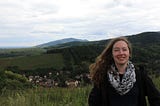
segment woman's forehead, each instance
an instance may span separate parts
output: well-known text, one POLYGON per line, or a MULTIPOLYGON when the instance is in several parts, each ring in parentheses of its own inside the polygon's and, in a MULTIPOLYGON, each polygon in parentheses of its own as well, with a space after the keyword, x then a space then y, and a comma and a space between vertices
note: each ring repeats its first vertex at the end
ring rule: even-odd
POLYGON ((115 44, 113 45, 113 49, 115 47, 128 47, 128 44, 124 41, 119 41, 115 42, 115 44))

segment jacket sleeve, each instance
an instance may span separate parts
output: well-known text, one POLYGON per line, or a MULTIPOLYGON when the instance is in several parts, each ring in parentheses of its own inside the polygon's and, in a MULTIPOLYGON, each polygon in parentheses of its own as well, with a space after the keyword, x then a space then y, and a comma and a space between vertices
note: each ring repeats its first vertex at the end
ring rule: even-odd
POLYGON ((148 98, 148 99, 150 106, 160 106, 160 93, 156 87, 155 86, 152 80, 147 74, 144 70, 143 72, 144 74, 143 75, 145 76, 143 76, 145 93, 148 98))
POLYGON ((89 95, 88 102, 89 106, 101 106, 102 105, 101 100, 102 100, 101 97, 102 99, 101 92, 100 88, 99 88, 95 86, 91 89, 91 91, 89 95))

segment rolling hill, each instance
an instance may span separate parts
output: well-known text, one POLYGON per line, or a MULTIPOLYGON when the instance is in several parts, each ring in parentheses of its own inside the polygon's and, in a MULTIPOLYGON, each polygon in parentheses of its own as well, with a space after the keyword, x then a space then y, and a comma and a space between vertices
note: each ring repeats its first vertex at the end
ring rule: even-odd
MULTIPOLYGON (((19 52, 14 50, 10 51, 10 55, 4 56, 6 52, 3 52, 3 56, 0 51, 0 69, 7 69, 23 73, 23 72, 28 73, 26 72, 33 73, 38 73, 38 70, 53 71, 70 71, 74 74, 76 75, 77 74, 84 73, 88 72, 88 67, 90 63, 94 62, 95 58, 100 54, 105 47, 109 40, 110 39, 104 39, 106 40, 88 42, 90 41, 84 42, 70 42, 55 46, 50 46, 43 48, 41 48, 40 52, 33 55, 30 54, 34 53, 34 49, 37 50, 37 48, 32 48, 32 52, 31 51, 19 50, 19 52), (18 54, 20 51, 20 55, 14 55, 15 53, 18 54), (28 51, 30 55, 25 55, 28 54, 28 51)), ((133 56, 132 61, 136 64, 142 64, 146 65, 147 69, 149 72, 154 73, 160 73, 160 65, 159 67, 160 61, 160 32, 146 32, 134 35, 126 36, 131 42, 133 47, 133 56)))

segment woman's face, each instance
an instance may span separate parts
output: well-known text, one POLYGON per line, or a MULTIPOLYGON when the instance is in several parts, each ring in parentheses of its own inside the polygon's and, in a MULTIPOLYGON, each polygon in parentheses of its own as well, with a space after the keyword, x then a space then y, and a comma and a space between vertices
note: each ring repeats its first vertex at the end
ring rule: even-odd
POLYGON ((127 64, 127 63, 129 59, 130 53, 127 43, 124 41, 118 41, 113 45, 112 54, 113 58, 116 65, 123 65, 127 64))

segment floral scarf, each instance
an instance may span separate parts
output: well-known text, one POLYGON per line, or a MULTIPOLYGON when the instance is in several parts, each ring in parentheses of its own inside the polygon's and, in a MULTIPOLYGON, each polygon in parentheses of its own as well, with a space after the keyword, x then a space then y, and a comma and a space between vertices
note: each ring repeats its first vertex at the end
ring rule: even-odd
POLYGON ((132 62, 129 61, 127 65, 126 71, 123 76, 121 82, 120 79, 119 73, 115 65, 111 65, 111 69, 108 71, 108 75, 109 81, 111 84, 116 90, 120 95, 123 95, 127 93, 131 90, 133 86, 136 81, 136 77, 134 65, 133 66, 132 62))

